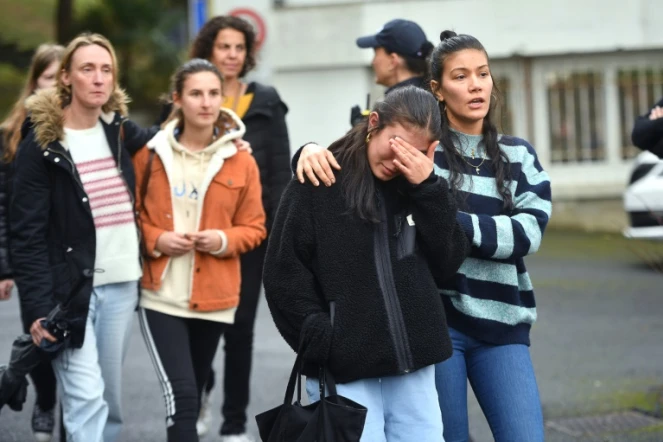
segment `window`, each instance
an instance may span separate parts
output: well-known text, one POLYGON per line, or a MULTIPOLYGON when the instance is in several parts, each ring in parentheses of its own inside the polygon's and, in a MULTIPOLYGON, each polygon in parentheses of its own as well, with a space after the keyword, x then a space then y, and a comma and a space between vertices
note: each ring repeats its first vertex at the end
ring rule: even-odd
POLYGON ((513 135, 513 119, 509 96, 511 91, 511 83, 509 77, 494 77, 495 86, 499 89, 498 99, 496 103, 493 121, 497 127, 498 133, 513 135))
POLYGON ((618 72, 618 86, 621 135, 620 139, 621 155, 623 159, 633 158, 641 151, 632 145, 631 137, 634 121, 637 116, 646 114, 653 105, 663 97, 663 68, 646 68, 644 69, 623 69, 618 72))
POLYGON ((556 163, 571 163, 605 161, 606 157, 604 118, 603 73, 589 71, 587 72, 553 72, 547 74, 546 79, 548 99, 549 129, 551 152, 551 162, 556 163))

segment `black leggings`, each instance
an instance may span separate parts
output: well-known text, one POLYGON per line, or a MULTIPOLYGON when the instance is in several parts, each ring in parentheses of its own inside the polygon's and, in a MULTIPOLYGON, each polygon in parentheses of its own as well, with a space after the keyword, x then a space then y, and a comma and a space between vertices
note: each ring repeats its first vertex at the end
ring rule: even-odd
MULTIPOLYGON (((237 310, 234 323, 228 326, 224 334, 225 346, 224 382, 224 399, 222 407, 223 422, 220 432, 221 436, 246 433, 247 414, 246 413, 250 397, 250 379, 252 363, 254 332, 254 327, 262 282, 263 264, 266 252, 267 240, 257 248, 241 256, 241 286, 240 303, 237 310)), ((206 388, 209 393, 215 383, 214 371, 211 369, 206 388)))
POLYGON ((166 405, 167 442, 199 442, 196 430, 196 424, 200 407, 200 396, 207 378, 221 336, 227 324, 203 320, 177 317, 141 308, 139 314, 141 328, 147 348, 156 370, 160 381, 166 405))

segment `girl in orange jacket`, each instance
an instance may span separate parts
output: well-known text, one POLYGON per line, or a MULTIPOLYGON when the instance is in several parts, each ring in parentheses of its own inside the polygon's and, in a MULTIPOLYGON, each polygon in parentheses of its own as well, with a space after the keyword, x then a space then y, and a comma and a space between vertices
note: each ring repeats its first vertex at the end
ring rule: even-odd
POLYGON ((166 402, 168 441, 197 441, 196 426, 200 395, 225 326, 233 323, 240 292, 240 255, 257 247, 266 236, 259 172, 255 160, 248 152, 238 152, 233 140, 241 138, 245 131, 244 123, 231 111, 221 108, 223 79, 216 68, 206 60, 194 59, 183 65, 175 74, 173 80, 174 112, 161 130, 135 158, 137 206, 140 216, 144 254, 142 287, 139 316, 144 337, 159 377, 166 402))

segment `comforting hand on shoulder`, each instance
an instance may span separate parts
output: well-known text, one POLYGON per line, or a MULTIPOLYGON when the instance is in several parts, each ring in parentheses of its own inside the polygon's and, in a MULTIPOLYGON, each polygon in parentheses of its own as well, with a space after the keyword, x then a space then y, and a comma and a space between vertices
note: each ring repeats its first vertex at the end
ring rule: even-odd
POLYGON ((332 169, 340 170, 341 168, 331 152, 314 143, 308 143, 302 150, 297 165, 296 174, 299 181, 304 184, 304 172, 313 185, 318 186, 320 180, 327 186, 331 186, 335 181, 334 173, 332 169))
POLYGON ((663 107, 657 106, 655 106, 650 113, 649 118, 651 120, 655 120, 661 118, 663 118, 663 107))
POLYGON ((249 142, 244 140, 245 139, 234 139, 233 142, 239 151, 245 151, 249 153, 251 155, 253 151, 249 142))

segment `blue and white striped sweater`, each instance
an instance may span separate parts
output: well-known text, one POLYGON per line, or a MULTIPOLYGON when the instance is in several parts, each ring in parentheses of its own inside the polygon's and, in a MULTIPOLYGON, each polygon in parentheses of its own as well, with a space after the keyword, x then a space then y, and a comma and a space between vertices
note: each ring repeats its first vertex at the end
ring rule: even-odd
MULTIPOLYGON (((494 344, 510 344, 517 343, 529 345, 529 331, 537 316, 533 288, 524 263, 524 257, 537 251, 552 210, 550 182, 548 175, 541 167, 534 149, 524 140, 510 136, 501 136, 498 142, 511 162, 511 180, 509 184, 514 200, 514 208, 510 214, 503 214, 502 199, 499 195, 493 173, 486 160, 477 176, 475 169, 467 166, 461 190, 466 202, 457 218, 473 245, 471 254, 462 265, 453 281, 440 288, 447 311, 448 322, 450 326, 472 337, 494 344)), ((471 164, 478 165, 485 154, 482 137, 455 132, 460 150, 471 164), (470 153, 473 148, 476 158, 472 159, 470 153)), ((442 146, 438 146, 435 153, 435 174, 449 179, 449 172, 442 146)))

